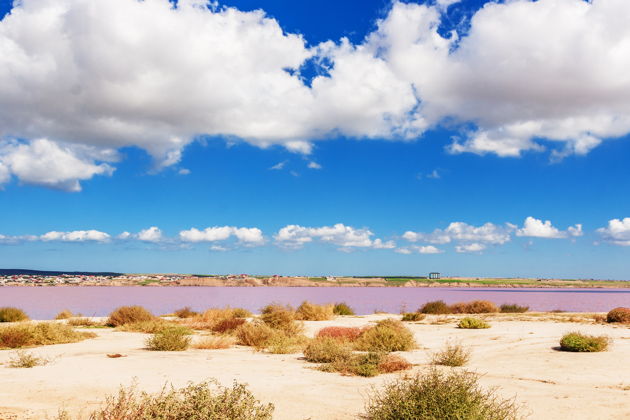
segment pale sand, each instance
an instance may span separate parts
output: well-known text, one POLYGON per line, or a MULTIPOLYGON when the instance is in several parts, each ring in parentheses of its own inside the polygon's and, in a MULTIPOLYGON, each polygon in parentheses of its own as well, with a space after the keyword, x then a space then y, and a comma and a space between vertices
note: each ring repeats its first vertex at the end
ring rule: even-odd
MULTIPOLYGON (((7 368, 6 363, 14 352, 8 350, 0 351, 0 388, 0 419, 37 419, 55 416, 59 407, 64 407, 72 413, 87 412, 96 407, 105 395, 115 392, 121 384, 128 385, 135 379, 143 390, 158 391, 166 381, 180 387, 191 381, 196 382, 215 378, 226 386, 235 380, 249 384, 250 390, 262 401, 275 403, 275 420, 325 419, 354 419, 362 412, 366 394, 371 387, 395 378, 396 373, 373 378, 349 377, 316 371, 314 365, 301 360, 299 355, 274 355, 253 352, 250 348, 240 347, 223 350, 190 350, 183 352, 152 352, 143 349, 144 334, 94 329, 99 338, 73 344, 48 346, 30 350, 38 355, 54 358, 51 364, 30 369, 7 368), (106 353, 122 353, 128 357, 113 359, 107 358, 106 353)), ((545 321, 511 321, 492 319, 492 328, 485 330, 459 330, 453 324, 429 325, 436 317, 430 316, 421 324, 409 324, 421 348, 401 355, 417 365, 413 370, 426 370, 431 352, 441 348, 448 339, 456 340, 473 349, 473 355, 467 369, 483 374, 481 382, 484 386, 498 386, 502 396, 513 397, 526 405, 532 419, 630 419, 630 327, 622 326, 545 321), (561 335, 574 330, 592 334, 605 334, 615 340, 610 350, 602 353, 567 353, 554 350, 561 335)), ((322 327, 332 325, 359 326, 387 317, 383 314, 361 317, 341 317, 333 321, 306 323, 308 334, 312 335, 322 327)))

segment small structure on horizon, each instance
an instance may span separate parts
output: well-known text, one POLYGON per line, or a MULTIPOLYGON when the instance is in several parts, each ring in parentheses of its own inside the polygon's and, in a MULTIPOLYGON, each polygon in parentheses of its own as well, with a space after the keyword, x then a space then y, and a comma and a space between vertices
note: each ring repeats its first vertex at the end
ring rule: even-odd
POLYGON ((438 272, 433 272, 429 273, 429 279, 440 279, 440 273, 438 272))

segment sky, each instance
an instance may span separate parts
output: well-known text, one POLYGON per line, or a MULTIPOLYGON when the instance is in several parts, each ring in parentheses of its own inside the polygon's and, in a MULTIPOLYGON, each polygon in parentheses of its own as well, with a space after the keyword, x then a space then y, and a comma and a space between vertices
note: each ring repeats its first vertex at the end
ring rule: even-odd
POLYGON ((630 279, 630 31, 624 18, 630 11, 626 0, 400 1, 379 0, 298 2, 254 0, 203 1, 131 0, 0 0, 0 241, 0 267, 56 270, 307 275, 426 275, 432 271, 459 276, 630 279))

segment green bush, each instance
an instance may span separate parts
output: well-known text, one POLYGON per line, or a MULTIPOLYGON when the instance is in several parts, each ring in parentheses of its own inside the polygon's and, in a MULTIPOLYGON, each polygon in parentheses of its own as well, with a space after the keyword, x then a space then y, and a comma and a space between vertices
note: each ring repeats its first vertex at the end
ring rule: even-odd
POLYGON ((412 332, 399 321, 392 319, 386 319, 378 322, 374 327, 365 330, 355 342, 355 349, 362 351, 382 352, 407 351, 416 347, 416 343, 412 332))
POLYGON ((530 307, 526 306, 522 306, 515 304, 504 304, 500 306, 500 312, 503 313, 523 313, 528 311, 530 307))
POLYGON ((18 308, 12 307, 2 307, 0 310, 0 322, 15 322, 28 320, 29 318, 24 311, 18 308))
POLYGON ((147 339, 145 344, 146 344, 147 349, 155 351, 181 351, 185 350, 189 347, 191 340, 188 330, 182 327, 168 327, 157 332, 147 339))
POLYGON ((490 328, 490 324, 489 324, 483 320, 476 318, 469 317, 465 317, 460 320, 458 324, 458 328, 465 329, 485 329, 490 328))
POLYGON ((426 316, 425 314, 417 312, 412 312, 408 313, 403 313, 402 316, 402 321, 406 321, 415 322, 422 321, 426 316))
POLYGON ((348 305, 344 302, 334 304, 333 313, 336 315, 355 315, 355 313, 353 309, 348 305))
POLYGON ((320 321, 329 320, 333 318, 334 314, 334 309, 333 305, 319 305, 313 304, 305 300, 297 309, 295 315, 295 319, 307 321, 320 321))
POLYGON ((106 323, 108 326, 117 327, 127 324, 153 320, 155 317, 151 312, 140 306, 124 306, 116 309, 110 314, 106 323))
POLYGON ((454 367, 464 366, 470 359, 470 350, 464 348, 461 344, 447 343, 445 347, 432 355, 432 364, 454 367))
POLYGON ((618 307, 608 312, 606 319, 607 322, 612 323, 630 323, 630 308, 618 307))
POLYGON ((15 348, 46 345, 71 343, 81 341, 88 338, 92 338, 96 336, 93 332, 78 332, 69 326, 63 323, 49 322, 36 323, 16 324, 0 327, 0 348, 15 348))
MULTIPOLYGON (((154 420, 158 419, 167 420, 271 420, 274 409, 273 404, 264 404, 257 400, 245 386, 235 382, 231 388, 222 387, 215 381, 191 384, 181 389, 177 389, 164 387, 160 393, 150 394, 138 391, 135 386, 120 389, 117 395, 107 397, 102 407, 90 414, 90 420, 154 420)), ((70 418, 67 412, 62 412, 56 420, 66 420, 70 418)))
POLYGON ((432 301, 426 303, 417 311, 424 314, 451 314, 451 309, 442 299, 437 301, 432 301))
POLYGON ((598 352, 607 350, 610 340, 607 336, 597 336, 587 335, 577 332, 572 332, 564 335, 560 341, 560 349, 564 351, 575 352, 598 352))
POLYGON ((304 356, 307 361, 317 363, 331 363, 340 360, 348 359, 352 356, 351 348, 346 343, 330 337, 317 337, 309 342, 304 349, 304 356))
POLYGON ((445 373, 433 368, 427 374, 398 379, 388 384, 380 391, 373 391, 366 405, 366 412, 360 417, 365 420, 402 420, 407 419, 440 420, 514 420, 522 418, 519 414, 519 409, 512 400, 504 400, 498 397, 494 390, 484 390, 478 384, 479 375, 469 372, 452 371, 445 373))

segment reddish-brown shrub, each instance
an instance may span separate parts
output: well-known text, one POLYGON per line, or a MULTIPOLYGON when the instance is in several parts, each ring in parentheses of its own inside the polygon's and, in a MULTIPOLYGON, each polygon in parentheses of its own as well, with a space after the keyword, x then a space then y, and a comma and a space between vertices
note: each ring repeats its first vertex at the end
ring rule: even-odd
POLYGON ((615 308, 608 312, 607 317, 607 322, 612 323, 616 322, 623 323, 630 323, 630 308, 623 307, 615 308))
POLYGON ((353 327, 346 327, 332 326, 330 327, 326 327, 322 329, 317 333, 317 337, 328 337, 348 341, 355 341, 361 335, 364 330, 363 328, 353 327))
POLYGON ((123 306, 116 309, 110 314, 106 324, 109 326, 118 327, 127 324, 153 320, 156 317, 150 312, 141 306, 123 306))
POLYGON ((212 331, 220 334, 231 333, 246 322, 246 319, 242 318, 234 318, 230 319, 225 319, 220 321, 212 327, 212 331))
POLYGON ((381 361, 378 365, 378 371, 382 373, 390 373, 404 370, 408 370, 412 368, 412 364, 405 359, 398 355, 392 354, 387 354, 381 361))

